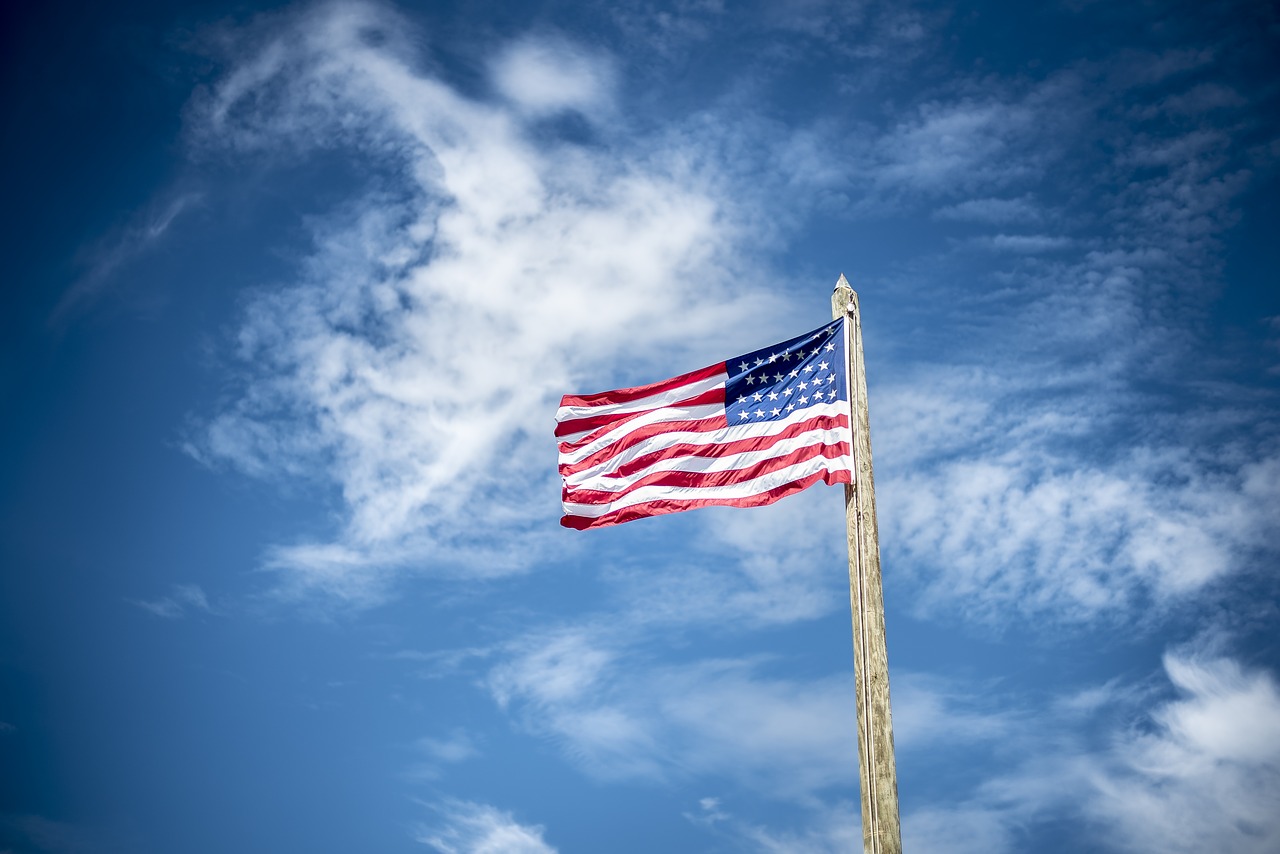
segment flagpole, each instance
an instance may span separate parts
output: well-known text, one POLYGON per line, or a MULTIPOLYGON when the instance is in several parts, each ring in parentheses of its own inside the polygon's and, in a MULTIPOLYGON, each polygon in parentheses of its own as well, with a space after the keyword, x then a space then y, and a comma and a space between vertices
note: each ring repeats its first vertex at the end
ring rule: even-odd
POLYGON ((845 318, 845 339, 853 433, 854 483, 845 486, 846 522, 856 683, 856 713, 858 728, 860 792, 864 854, 902 854, 896 771, 891 715, 884 612, 866 386, 858 296, 841 273, 832 297, 832 319, 845 318))

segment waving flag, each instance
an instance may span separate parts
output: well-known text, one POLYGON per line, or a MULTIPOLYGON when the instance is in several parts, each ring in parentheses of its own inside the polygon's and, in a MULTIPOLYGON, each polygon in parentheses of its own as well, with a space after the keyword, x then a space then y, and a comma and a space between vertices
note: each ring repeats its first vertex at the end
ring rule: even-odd
POLYGON ((853 469, 845 322, 843 318, 799 337, 676 377, 644 386, 563 398, 556 417, 560 473, 564 481, 562 526, 579 529, 607 526, 641 518, 712 505, 762 506, 822 481, 829 484, 850 482, 853 469))

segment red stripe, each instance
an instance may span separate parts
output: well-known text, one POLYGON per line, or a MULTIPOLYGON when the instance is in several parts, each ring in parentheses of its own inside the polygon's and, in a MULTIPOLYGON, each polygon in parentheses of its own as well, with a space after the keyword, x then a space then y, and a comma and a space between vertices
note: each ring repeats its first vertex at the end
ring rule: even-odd
POLYGON ((682 385, 713 377, 722 372, 727 373, 726 363, 722 362, 683 375, 638 387, 621 389, 586 395, 566 395, 562 397, 561 406, 581 406, 610 405, 624 403, 669 390, 682 385))
MULTIPOLYGON (((703 433, 726 429, 728 425, 726 417, 721 415, 694 420, 661 422, 646 425, 624 435, 578 462, 570 464, 561 463, 558 468, 562 476, 590 468, 601 461, 662 434, 681 432, 703 433)), ((600 430, 592 435, 570 443, 560 443, 561 454, 571 451, 576 447, 588 445, 599 436, 600 430)))
POLYGON ((601 415, 572 419, 557 423, 554 435, 558 437, 603 427, 614 427, 627 420, 644 415, 659 409, 718 403, 723 404, 725 400, 725 388, 715 388, 683 400, 636 412, 601 415))
POLYGON ((631 506, 594 518, 570 515, 562 516, 561 526, 580 530, 616 525, 637 519, 711 506, 755 507, 768 505, 780 499, 805 489, 821 480, 829 485, 840 483, 851 483, 851 472, 843 471, 820 472, 780 486, 767 492, 736 499, 660 499, 631 506))
POLYGON ((744 468, 713 472, 663 471, 642 477, 625 489, 615 492, 587 489, 571 489, 566 486, 562 491, 563 501, 581 504, 607 504, 622 499, 634 491, 646 486, 660 486, 702 488, 727 486, 787 468, 798 463, 823 456, 828 459, 850 455, 851 449, 849 443, 842 442, 835 444, 824 444, 802 447, 784 456, 765 459, 744 468))
POLYGON ((849 426, 848 415, 821 416, 791 425, 782 431, 776 434, 702 445, 682 443, 659 449, 623 464, 603 476, 612 477, 626 477, 664 459, 684 456, 689 457, 720 458, 736 454, 766 449, 779 442, 813 430, 844 428, 849 426))

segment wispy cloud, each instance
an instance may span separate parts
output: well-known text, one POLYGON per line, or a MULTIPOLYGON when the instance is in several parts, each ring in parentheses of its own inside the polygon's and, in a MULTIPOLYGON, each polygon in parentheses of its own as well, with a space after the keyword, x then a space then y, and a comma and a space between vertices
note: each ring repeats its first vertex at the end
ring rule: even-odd
POLYGON ((673 666, 647 660, 638 646, 629 646, 601 631, 577 628, 545 636, 531 636, 489 674, 488 685, 498 703, 513 712, 531 731, 561 745, 567 756, 585 771, 603 779, 676 779, 692 774, 723 777, 783 797, 801 799, 834 785, 848 784, 856 768, 856 745, 852 731, 841 723, 853 718, 852 676, 800 680, 769 672, 778 670, 763 659, 711 659, 673 666))
MULTIPOLYGON (((872 390, 877 459, 881 459, 887 558, 923 584, 922 609, 959 611, 976 620, 1017 611, 1071 620, 1130 613, 1139 602, 1175 603, 1212 582, 1259 567, 1257 555, 1279 545, 1258 499, 1280 490, 1276 435, 1263 427, 1244 437, 1235 427, 1243 421, 1267 423, 1249 391, 1218 380, 1200 354, 1210 343, 1199 325, 1221 280, 1222 236, 1233 223, 1236 200, 1253 186, 1250 148, 1217 123, 1153 117, 1145 132, 1119 134, 1133 105, 1155 83, 1191 94, 1201 85, 1176 76, 1206 57, 1160 54, 1140 71, 1133 55, 1066 68, 1033 85, 1001 84, 979 97, 962 81, 955 99, 931 101, 859 155, 881 163, 889 151, 902 168, 875 171, 878 190, 865 201, 876 211, 958 198, 933 213, 942 222, 961 222, 968 236, 924 266, 923 278, 940 283, 954 267, 983 282, 966 293, 924 284, 913 321, 931 332, 927 348, 889 365, 892 378, 872 390), (1099 163, 1087 147, 1101 138, 1115 139, 1115 156, 1099 163), (1062 175, 1088 186, 1089 204, 1071 199, 1062 175), (1010 224, 1061 224, 1060 232, 1014 233, 1010 224), (995 249, 990 260, 965 257, 966 245, 995 249), (1109 200, 1101 216, 1092 200, 1109 200)), ((1241 109, 1245 103, 1224 97, 1219 109, 1241 109)))
POLYGON ((50 326, 61 328, 73 317, 99 299, 112 284, 121 269, 131 261, 152 249, 164 236, 179 217, 202 202, 203 193, 188 190, 168 194, 157 199, 133 217, 130 222, 84 251, 81 263, 86 271, 66 290, 49 317, 50 326))
POLYGON ((1276 459, 1246 464, 1227 476, 1202 470, 1198 461, 1147 453, 1107 468, 1061 468, 1045 459, 1020 457, 943 463, 896 481, 887 493, 885 512, 892 553, 902 566, 924 573, 925 594, 918 604, 925 610, 958 608, 981 620, 999 613, 1053 613, 1057 618, 1077 619, 1115 612, 1125 613, 1147 595, 1160 601, 1183 595, 1240 567, 1254 549, 1268 544, 1274 533, 1263 507, 1280 497, 1276 459))
POLYGON ((197 584, 179 584, 173 586, 168 595, 148 600, 129 600, 134 604, 158 617, 169 619, 176 619, 196 613, 218 615, 222 612, 210 603, 203 589, 197 584))
MULTIPOLYGON (((1038 719, 1040 746, 1024 752, 1025 758, 1009 771, 989 776, 963 805, 925 807, 904 817, 904 840, 923 850, 953 852, 1017 850, 1019 836, 1036 823, 1061 819, 1078 822, 1083 842, 1133 852, 1191 851, 1258 852, 1273 850, 1280 836, 1280 823, 1272 808, 1280 791, 1280 694, 1271 673, 1246 669, 1232 659, 1201 659, 1182 650, 1165 656, 1165 675, 1180 694, 1143 711, 1132 726, 1121 715, 1103 746, 1091 747, 1069 729, 1060 731, 1051 719, 1038 719)), ((1143 695, 1128 695, 1120 708, 1134 711, 1133 699, 1143 695)))
MULTIPOLYGON (((1174 648, 1164 658, 1163 679, 1116 679, 1055 695, 1034 694, 992 683, 976 687, 944 676, 908 672, 895 675, 894 714, 900 769, 949 768, 959 755, 970 770, 946 803, 921 802, 904 816, 905 839, 923 851, 1016 851, 1028 837, 1059 820, 1075 821, 1081 845, 1108 837, 1129 851, 1270 851, 1280 827, 1270 812, 1280 780, 1280 694, 1273 676, 1202 648, 1174 648), (1191 809, 1199 801, 1220 804, 1215 810, 1191 809)), ((853 690, 848 677, 802 678, 777 675, 781 663, 767 659, 712 659, 676 665, 656 661, 614 634, 581 627, 526 639, 492 670, 487 682, 496 700, 532 732, 557 744, 571 762, 600 779, 644 779, 726 786, 789 801, 807 818, 796 828, 746 817, 715 796, 686 817, 745 851, 835 851, 857 837, 857 806, 830 800, 854 781, 853 690)))
POLYGON ((797 827, 771 827, 754 820, 729 814, 723 816, 719 834, 732 840, 735 850, 755 852, 762 854, 834 854, 856 850, 863 845, 858 804, 841 802, 830 806, 825 806, 811 810, 797 827))
POLYGON ((454 675, 460 671, 468 661, 485 659, 493 653, 492 649, 481 647, 470 647, 466 648, 424 651, 407 649, 398 651, 388 656, 391 660, 413 662, 415 667, 414 676, 425 679, 439 679, 454 675))
POLYGON ((1280 689, 1271 673, 1247 669, 1231 659, 1202 660, 1173 652, 1165 657, 1165 672, 1181 696, 1155 709, 1150 718, 1151 728, 1128 733, 1114 746, 1106 771, 1093 777, 1096 793, 1085 807, 1089 815, 1114 829, 1127 851, 1183 851, 1266 852, 1280 847, 1280 821, 1273 806, 1280 801, 1280 689))
POLYGON ((474 737, 465 730, 458 729, 443 737, 422 737, 413 744, 413 749, 416 759, 405 774, 409 779, 417 781, 435 780, 443 776, 445 767, 463 762, 480 755, 480 750, 474 737))
POLYGON ((544 829, 541 825, 524 825, 515 820, 512 814, 489 805, 461 800, 447 800, 430 806, 440 815, 437 822, 420 825, 414 833, 415 840, 443 854, 555 854, 556 849, 543 839, 544 829))
POLYGON ((613 100, 614 72, 610 58, 606 55, 592 53, 579 45, 564 40, 531 38, 511 44, 493 61, 492 78, 497 90, 524 112, 539 116, 570 110, 594 117, 611 108, 613 100))
POLYGON ((1000 233, 980 239, 979 244, 997 251, 1004 251, 1029 254, 1048 252, 1070 248, 1074 242, 1071 238, 1044 234, 1011 234, 1000 233))
POLYGON ((934 217, 940 219, 967 222, 1000 224, 1015 223, 1034 223, 1042 219, 1043 213, 1032 198, 1026 196, 1015 198, 986 197, 970 199, 935 210, 934 217))
POLYGON ((848 90, 860 89, 919 55, 928 45, 935 23, 942 16, 915 8, 911 4, 828 0, 789 0, 743 10, 733 8, 721 0, 677 0, 673 3, 648 2, 608 5, 608 14, 629 43, 644 45, 645 51, 678 68, 711 43, 719 51, 730 45, 739 46, 729 61, 740 79, 767 75, 763 68, 798 67, 817 53, 839 58, 841 64, 834 69, 848 90))
POLYGON ((335 539, 279 546, 268 561, 300 590, 321 589, 351 602, 376 601, 391 569, 420 565, 428 553, 435 571, 496 576, 525 568, 552 543, 557 491, 552 447, 545 437, 556 397, 567 389, 605 385, 623 353, 640 376, 710 359, 690 351, 719 343, 715 333, 774 302, 753 285, 738 253, 739 225, 679 151, 603 154, 565 142, 544 151, 525 134, 524 109, 598 106, 609 97, 597 62, 553 44, 523 40, 497 61, 498 85, 518 106, 470 100, 402 57, 396 35, 408 25, 378 6, 346 5, 317 8, 286 19, 208 95, 195 136, 209 149, 307 146, 336 134, 408 180, 398 192, 375 191, 315 221, 315 250, 299 283, 253 302, 238 337, 247 377, 239 401, 210 420, 188 446, 200 459, 229 462, 251 474, 267 476, 319 469, 339 483, 348 511, 335 539), (575 80, 574 98, 553 103, 526 87, 537 81, 512 72, 533 64, 541 78, 575 80), (499 546, 471 520, 480 506, 507 534, 499 546), (376 48, 366 36, 371 30, 393 34, 376 48), (617 334, 636 327, 650 330, 642 339, 617 334))

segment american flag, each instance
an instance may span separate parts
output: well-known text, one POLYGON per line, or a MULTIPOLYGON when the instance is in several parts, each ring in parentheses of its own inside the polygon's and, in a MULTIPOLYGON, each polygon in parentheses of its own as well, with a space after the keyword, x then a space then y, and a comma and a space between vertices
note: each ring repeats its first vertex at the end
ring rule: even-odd
POLYGON ((807 334, 657 383, 595 394, 563 396, 556 418, 564 513, 561 524, 576 529, 599 527, 710 505, 749 507, 769 504, 821 481, 830 484, 851 482, 853 467, 845 320, 839 319, 807 334))

